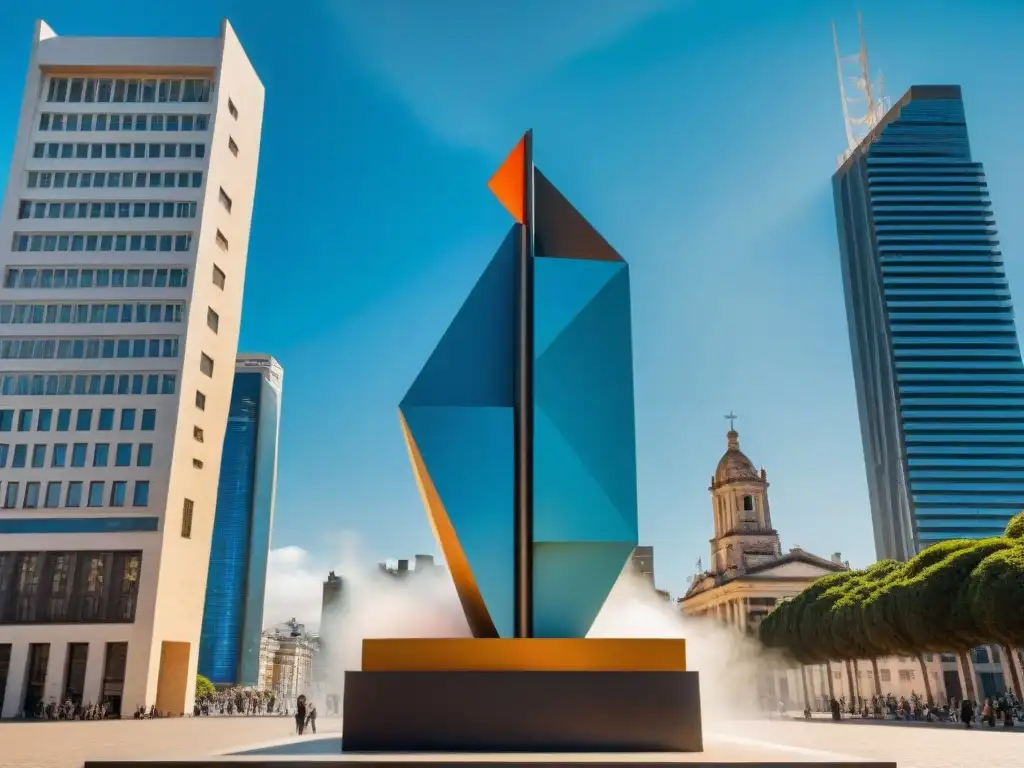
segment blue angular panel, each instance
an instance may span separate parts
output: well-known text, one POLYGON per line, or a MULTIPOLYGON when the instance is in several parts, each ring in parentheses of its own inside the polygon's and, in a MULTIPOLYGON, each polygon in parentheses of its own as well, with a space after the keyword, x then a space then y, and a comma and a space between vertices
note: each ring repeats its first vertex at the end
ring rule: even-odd
POLYGON ((624 261, 592 261, 577 259, 541 258, 534 261, 535 288, 534 299, 534 356, 539 357, 578 314, 613 277, 627 267, 624 261))
POLYGON ((635 542, 614 543, 538 543, 533 545, 534 611, 534 633, 536 637, 585 637, 635 547, 635 542))
MULTIPOLYGON (((548 418, 602 488, 622 517, 636 545, 637 524, 635 427, 628 268, 617 273, 536 361, 534 391, 536 407, 548 418)), ((558 527, 543 518, 547 515, 564 515, 576 520, 578 513, 562 509, 535 509, 534 528, 558 527)), ((539 482, 561 482, 556 475, 548 474, 535 478, 535 493, 542 498, 565 495, 541 487, 539 482)), ((549 449, 535 441, 534 451, 540 456, 549 449)), ((602 527, 595 524, 593 535, 597 540, 602 527)))
POLYGON ((500 637, 510 637, 513 633, 514 589, 514 412, 512 408, 490 407, 455 407, 403 406, 402 412, 465 555, 478 588, 500 637))
POLYGON ((629 541, 637 537, 636 525, 628 523, 620 511, 612 502, 590 470, 541 408, 534 410, 534 542, 616 542, 629 541))
POLYGON ((476 284, 406 395, 400 407, 413 406, 512 406, 514 401, 516 265, 519 225, 514 225, 501 246, 476 284))

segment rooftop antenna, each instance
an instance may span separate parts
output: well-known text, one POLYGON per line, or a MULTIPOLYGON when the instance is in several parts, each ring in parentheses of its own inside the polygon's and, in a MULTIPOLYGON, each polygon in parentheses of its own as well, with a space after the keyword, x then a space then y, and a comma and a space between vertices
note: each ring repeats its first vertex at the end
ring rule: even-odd
POLYGON ((837 159, 840 165, 849 157, 871 132, 891 106, 888 99, 884 94, 884 81, 880 72, 876 83, 871 80, 867 47, 864 33, 862 13, 858 12, 858 23, 860 48, 856 55, 843 57, 840 51, 835 21, 832 23, 833 39, 847 141, 847 150, 837 159), (846 67, 855 62, 859 68, 856 76, 846 75, 846 67), (855 95, 851 96, 847 88, 847 80, 852 84, 855 95), (850 108, 856 107, 856 112, 850 108))

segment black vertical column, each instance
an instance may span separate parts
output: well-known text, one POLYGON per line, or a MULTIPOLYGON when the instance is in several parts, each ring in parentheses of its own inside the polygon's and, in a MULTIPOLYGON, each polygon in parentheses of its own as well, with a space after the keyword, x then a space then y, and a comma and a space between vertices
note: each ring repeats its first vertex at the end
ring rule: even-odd
POLYGON ((527 638, 533 635, 532 555, 533 535, 533 367, 534 345, 534 253, 533 230, 534 202, 534 176, 532 142, 532 129, 524 136, 524 212, 518 258, 516 399, 515 404, 515 564, 515 602, 514 629, 516 638, 527 638))

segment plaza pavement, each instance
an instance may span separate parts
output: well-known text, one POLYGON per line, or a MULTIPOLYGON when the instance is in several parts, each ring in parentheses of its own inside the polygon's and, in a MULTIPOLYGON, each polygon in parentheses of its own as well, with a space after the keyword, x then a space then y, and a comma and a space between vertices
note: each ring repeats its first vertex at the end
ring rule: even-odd
MULTIPOLYGON (((744 721, 706 724, 706 759, 746 761, 761 760, 796 763, 817 760, 896 760, 900 768, 1011 768, 1024 765, 1024 733, 1002 731, 883 727, 868 724, 777 721, 744 721)), ((240 751, 287 740, 293 735, 293 720, 282 717, 221 717, 138 721, 82 722, 0 722, 0 765, 4 768, 80 768, 86 759, 190 759, 240 751)), ((339 732, 340 720, 322 718, 317 722, 321 735, 339 732)))

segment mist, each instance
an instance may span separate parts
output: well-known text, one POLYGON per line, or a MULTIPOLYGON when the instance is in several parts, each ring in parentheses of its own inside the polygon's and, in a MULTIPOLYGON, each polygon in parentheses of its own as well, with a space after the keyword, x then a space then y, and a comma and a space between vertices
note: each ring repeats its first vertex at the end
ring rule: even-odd
MULTIPOLYGON (((341 561, 332 568, 344 581, 344 608, 337 614, 319 620, 323 581, 329 568, 318 567, 306 551, 294 547, 273 551, 269 564, 264 624, 271 626, 294 617, 312 631, 318 629, 329 643, 324 647, 327 690, 341 692, 345 671, 360 669, 362 641, 367 638, 440 637, 467 637, 471 635, 451 579, 444 569, 400 579, 381 573, 376 564, 361 556, 357 541, 345 539, 341 561)), ((761 652, 758 643, 715 621, 683 617, 676 603, 663 599, 649 583, 626 566, 587 636, 613 638, 685 638, 688 669, 700 672, 702 709, 705 731, 712 732, 725 723, 754 715, 758 707, 756 679, 773 660, 761 652)))

